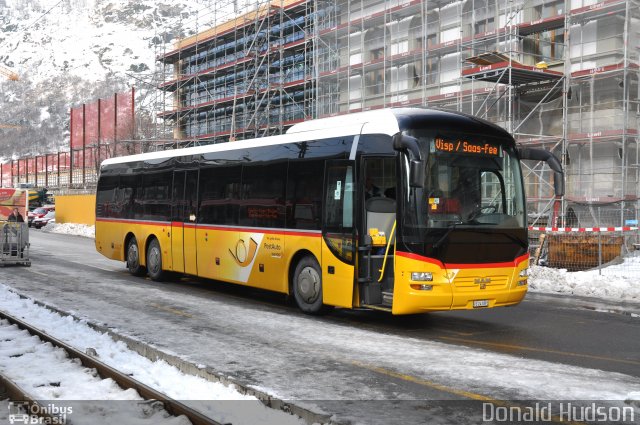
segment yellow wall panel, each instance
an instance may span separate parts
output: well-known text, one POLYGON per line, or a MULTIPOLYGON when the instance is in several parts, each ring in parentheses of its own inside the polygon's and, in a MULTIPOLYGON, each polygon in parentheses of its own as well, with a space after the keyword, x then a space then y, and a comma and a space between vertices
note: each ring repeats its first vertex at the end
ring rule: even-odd
POLYGON ((56 205, 56 223, 73 223, 91 225, 95 225, 95 205, 96 195, 59 195, 55 197, 56 205))

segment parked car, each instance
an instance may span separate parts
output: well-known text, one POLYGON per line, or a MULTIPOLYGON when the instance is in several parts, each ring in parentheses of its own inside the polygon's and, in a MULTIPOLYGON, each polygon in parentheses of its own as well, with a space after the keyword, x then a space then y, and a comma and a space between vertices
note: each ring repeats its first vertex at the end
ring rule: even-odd
POLYGON ((54 211, 56 206, 52 205, 47 205, 45 206, 36 208, 32 211, 28 211, 28 226, 32 226, 33 221, 37 218, 41 218, 45 216, 49 211, 54 211))
POLYGON ((55 223, 55 211, 49 211, 43 217, 35 218, 32 223, 33 227, 37 228, 38 229, 46 225, 53 219, 55 223))

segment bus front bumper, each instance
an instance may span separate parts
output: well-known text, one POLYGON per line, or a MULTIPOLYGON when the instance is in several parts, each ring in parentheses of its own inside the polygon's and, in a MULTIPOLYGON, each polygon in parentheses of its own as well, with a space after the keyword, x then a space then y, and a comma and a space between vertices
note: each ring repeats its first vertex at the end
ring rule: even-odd
POLYGON ((445 267, 430 261, 421 261, 417 258, 398 258, 394 288, 392 310, 393 314, 411 314, 436 311, 459 310, 471 310, 516 305, 524 299, 528 288, 526 272, 528 265, 528 255, 510 263, 503 263, 488 267, 488 265, 469 265, 462 268, 445 267), (416 281, 416 271, 423 281, 416 281))

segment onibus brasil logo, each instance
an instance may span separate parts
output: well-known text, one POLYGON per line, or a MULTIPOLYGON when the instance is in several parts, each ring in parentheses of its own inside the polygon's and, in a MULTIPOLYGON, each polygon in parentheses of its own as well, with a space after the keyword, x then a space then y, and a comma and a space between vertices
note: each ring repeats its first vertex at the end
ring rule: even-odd
POLYGON ((51 425, 62 425, 67 423, 67 416, 72 414, 73 407, 69 406, 61 406, 51 403, 44 405, 22 401, 11 401, 8 403, 9 413, 9 424, 16 424, 51 425))

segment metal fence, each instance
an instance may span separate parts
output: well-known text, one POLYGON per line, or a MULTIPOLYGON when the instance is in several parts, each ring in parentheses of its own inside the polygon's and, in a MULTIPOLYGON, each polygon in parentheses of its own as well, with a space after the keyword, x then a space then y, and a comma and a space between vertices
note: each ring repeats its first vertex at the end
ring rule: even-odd
POLYGON ((567 209, 569 217, 565 214, 564 221, 565 227, 538 226, 534 225, 529 228, 530 252, 533 264, 565 269, 569 271, 598 270, 601 275, 624 275, 633 272, 640 272, 640 232, 637 219, 631 214, 631 210, 626 211, 618 205, 604 205, 602 206, 585 206, 579 209, 574 207, 567 209))

